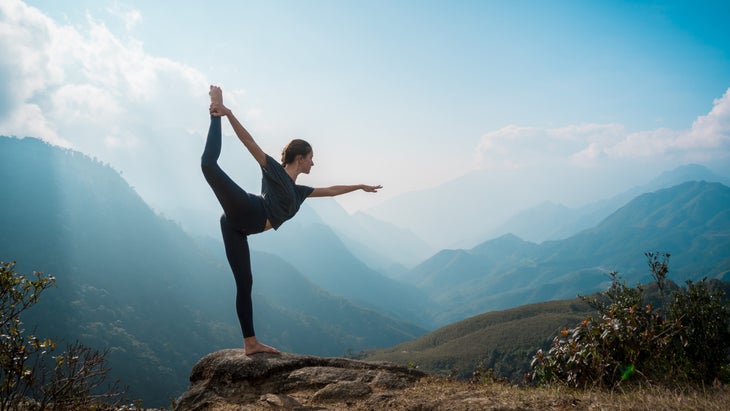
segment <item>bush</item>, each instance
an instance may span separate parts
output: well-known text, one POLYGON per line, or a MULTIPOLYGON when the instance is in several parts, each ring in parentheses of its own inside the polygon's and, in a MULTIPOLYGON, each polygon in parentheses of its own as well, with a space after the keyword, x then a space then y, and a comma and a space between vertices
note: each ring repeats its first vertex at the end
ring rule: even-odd
POLYGON ((692 381, 700 381, 706 383, 712 383, 716 378, 722 381, 728 382, 728 348, 730 348, 730 331, 728 327, 728 321, 729 311, 723 303, 724 293, 718 288, 704 279, 696 284, 688 280, 686 289, 679 293, 675 293, 668 314, 669 320, 677 324, 679 329, 675 343, 676 362, 684 372, 683 378, 692 381))
POLYGON ((675 284, 667 280, 669 254, 647 253, 648 263, 659 293, 659 308, 646 303, 642 286, 631 288, 621 281, 617 273, 610 273, 611 288, 595 297, 580 297, 598 311, 599 319, 588 317, 572 329, 564 328, 547 352, 539 350, 532 359, 533 377, 544 383, 564 383, 575 387, 598 386, 614 386, 626 381, 643 381, 668 384, 685 383, 707 383, 727 376, 730 314, 722 301, 723 293, 704 280, 696 284, 688 282, 686 287, 673 292, 669 310, 665 310, 667 298, 665 292, 675 284))
POLYGON ((35 271, 31 279, 18 274, 14 270, 15 264, 0 261, 0 410, 30 409, 41 410, 50 408, 58 410, 95 409, 115 408, 122 399, 115 383, 103 390, 99 390, 104 383, 108 373, 105 363, 107 353, 94 350, 78 342, 68 346, 66 351, 56 356, 52 356, 57 344, 50 339, 42 339, 32 334, 27 334, 20 317, 23 312, 38 301, 42 292, 55 284, 55 278, 35 271), (101 401, 117 399, 113 405, 101 401))

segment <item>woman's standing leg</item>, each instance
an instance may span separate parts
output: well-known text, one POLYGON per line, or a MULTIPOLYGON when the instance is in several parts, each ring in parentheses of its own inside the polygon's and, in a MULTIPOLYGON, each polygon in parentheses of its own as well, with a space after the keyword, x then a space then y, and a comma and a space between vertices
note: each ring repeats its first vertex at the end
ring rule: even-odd
POLYGON ((251 337, 255 335, 253 324, 253 311, 251 294, 253 277, 252 276, 250 260, 250 252, 246 235, 237 230, 232 227, 224 214, 220 221, 222 234, 227 258, 233 273, 236 285, 236 310, 244 338, 251 337))
POLYGON ((253 279, 251 269, 249 248, 246 234, 232 226, 225 215, 221 217, 221 229, 227 258, 233 273, 236 284, 236 307, 237 313, 244 338, 244 348, 247 355, 264 352, 273 353, 280 352, 274 348, 259 342, 255 336, 253 323, 252 288, 253 279))

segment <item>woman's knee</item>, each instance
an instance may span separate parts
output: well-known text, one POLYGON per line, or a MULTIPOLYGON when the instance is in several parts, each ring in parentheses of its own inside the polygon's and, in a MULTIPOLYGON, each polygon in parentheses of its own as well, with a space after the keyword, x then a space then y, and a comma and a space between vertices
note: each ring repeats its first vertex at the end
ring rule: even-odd
POLYGON ((201 168, 204 174, 208 172, 212 172, 213 171, 218 167, 217 160, 209 158, 209 157, 205 155, 201 157, 201 168))
POLYGON ((221 227, 225 229, 228 228, 229 223, 225 213, 223 214, 222 214, 219 220, 220 222, 221 227))
POLYGON ((204 176, 207 182, 211 185, 218 185, 222 178, 224 174, 222 170, 216 161, 208 161, 204 159, 201 162, 201 169, 204 176))

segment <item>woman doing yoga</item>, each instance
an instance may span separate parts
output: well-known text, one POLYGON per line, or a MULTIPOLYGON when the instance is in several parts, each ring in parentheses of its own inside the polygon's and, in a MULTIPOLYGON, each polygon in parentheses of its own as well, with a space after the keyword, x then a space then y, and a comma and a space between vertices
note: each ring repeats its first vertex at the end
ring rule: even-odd
POLYGON ((247 240, 248 235, 260 233, 271 228, 278 229, 281 224, 295 215, 302 202, 308 197, 336 196, 358 190, 375 192, 383 186, 357 185, 341 185, 319 188, 314 188, 296 184, 297 176, 302 173, 308 174, 314 164, 312 148, 306 141, 297 139, 291 141, 283 151, 280 164, 262 150, 229 109, 223 105, 221 88, 211 85, 210 90, 211 104, 209 110, 211 122, 204 151, 201 160, 201 167, 205 178, 215 194, 224 211, 220 223, 227 258, 234 276, 237 289, 236 298, 236 309, 244 339, 244 348, 247 355, 263 352, 275 353, 279 351, 258 341, 254 332, 251 294, 252 288, 252 277, 249 248, 247 240), (219 166, 217 162, 221 151, 221 116, 227 117, 236 135, 262 168, 262 194, 258 195, 248 193, 238 186, 219 166))

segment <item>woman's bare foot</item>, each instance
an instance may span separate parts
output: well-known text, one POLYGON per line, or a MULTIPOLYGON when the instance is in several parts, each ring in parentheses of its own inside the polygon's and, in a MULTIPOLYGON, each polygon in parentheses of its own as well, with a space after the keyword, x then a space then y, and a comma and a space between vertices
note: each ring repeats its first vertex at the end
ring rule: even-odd
POLYGON ((228 109, 223 105, 222 100, 222 91, 220 87, 211 85, 210 88, 209 95, 211 99, 211 103, 209 108, 209 112, 211 116, 219 117, 228 115, 228 109))
POLYGON ((222 94, 222 90, 220 87, 211 85, 210 88, 209 95, 211 99, 211 104, 218 104, 223 105, 222 94))
POLYGON ((244 339, 244 347, 246 355, 250 355, 258 353, 270 353, 279 354, 280 352, 274 348, 259 342, 255 337, 249 337, 244 339))

